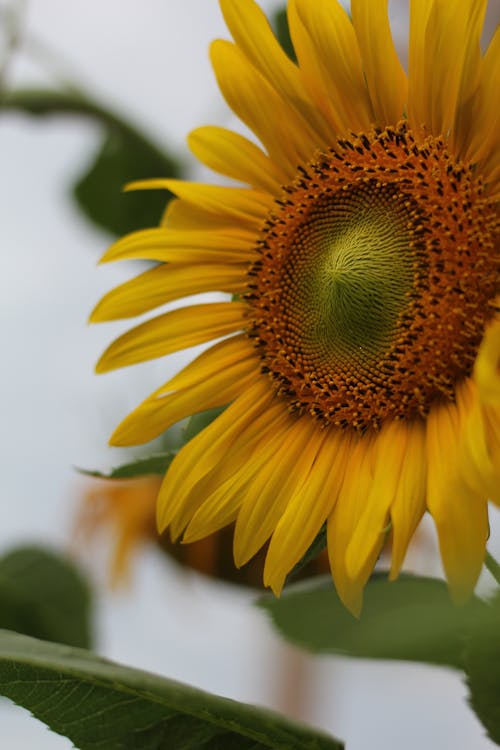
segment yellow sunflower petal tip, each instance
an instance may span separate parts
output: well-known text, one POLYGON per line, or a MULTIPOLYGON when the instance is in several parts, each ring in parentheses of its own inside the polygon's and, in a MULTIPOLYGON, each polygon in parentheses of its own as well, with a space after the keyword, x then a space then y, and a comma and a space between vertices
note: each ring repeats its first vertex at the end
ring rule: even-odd
MULTIPOLYGON (((220 89, 237 116, 252 130, 261 147, 221 131, 206 133, 196 155, 210 167, 248 186, 224 188, 163 179, 135 181, 125 189, 168 189, 179 197, 169 205, 164 234, 175 238, 175 259, 154 276, 147 294, 139 284, 140 308, 155 308, 160 280, 183 269, 190 277, 189 294, 238 287, 239 298, 162 314, 121 337, 100 359, 98 372, 143 361, 211 340, 218 343, 189 366, 167 400, 152 401, 137 418, 138 436, 171 424, 185 414, 231 404, 221 416, 181 450, 167 474, 157 524, 177 535, 197 516, 187 535, 201 535, 242 517, 252 524, 244 549, 263 547, 279 527, 264 580, 279 594, 295 558, 293 550, 327 522, 330 562, 345 606, 359 616, 363 586, 375 562, 381 528, 392 521, 394 558, 390 577, 398 575, 405 552, 426 507, 435 519, 444 565, 459 600, 470 593, 477 578, 486 541, 487 505, 493 478, 500 479, 499 346, 500 131, 492 123, 500 49, 498 38, 484 55, 479 54, 482 12, 469 13, 473 1, 448 5, 437 0, 411 4, 408 77, 392 44, 386 2, 354 2, 352 20, 333 2, 292 2, 288 17, 299 63, 296 67, 280 51, 254 0, 222 0, 221 6, 235 42, 216 41, 210 51, 220 89), (232 340, 237 332, 249 347, 240 359, 232 340), (461 396, 464 384, 474 392, 474 406, 461 396), (482 441, 470 440, 472 407, 475 433, 482 441)), ((124 253, 163 263, 163 236, 135 233, 124 253)), ((101 319, 98 305, 90 319, 101 319)), ((119 257, 124 244, 110 254, 119 257)))
POLYGON ((362 594, 357 596, 350 596, 342 601, 345 606, 356 619, 359 619, 362 611, 363 599, 362 594))
POLYGON ((123 187, 123 192, 129 192, 139 190, 169 190, 170 179, 166 178, 150 178, 152 179, 137 180, 126 183, 123 187))
POLYGON ((94 323, 101 322, 100 314, 99 313, 101 305, 100 301, 94 308, 90 314, 88 320, 88 324, 94 323))
MULTIPOLYGON (((108 372, 113 368, 109 366, 108 367, 107 358, 104 353, 97 362, 95 366, 95 374, 103 374, 108 372)), ((94 323, 95 321, 90 320, 94 323)))
POLYGON ((356 619, 359 619, 362 611, 363 601, 363 585, 360 585, 359 582, 353 582, 351 583, 345 583, 342 587, 337 590, 339 597, 346 608, 356 619))

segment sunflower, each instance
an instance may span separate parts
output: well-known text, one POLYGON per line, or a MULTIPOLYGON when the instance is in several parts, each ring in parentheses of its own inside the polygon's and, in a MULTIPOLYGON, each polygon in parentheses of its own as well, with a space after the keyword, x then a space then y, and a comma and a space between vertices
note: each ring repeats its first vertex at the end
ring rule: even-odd
POLYGON ((147 442, 189 414, 228 404, 220 416, 179 451, 163 483, 158 500, 158 525, 187 542, 199 539, 235 521, 234 560, 241 566, 268 542, 263 581, 278 595, 288 575, 326 522, 330 568, 339 595, 352 611, 359 612, 363 590, 390 529, 392 536, 391 579, 399 574, 408 544, 426 510, 431 513, 437 529, 443 566, 453 595, 460 602, 472 592, 483 564, 488 530, 488 500, 500 501, 500 315, 499 311, 500 87, 500 29, 482 55, 480 41, 487 0, 412 0, 410 8, 409 68, 407 76, 393 46, 385 0, 351 0, 351 19, 336 0, 288 0, 288 21, 298 64, 285 55, 259 6, 252 0, 221 0, 222 12, 235 42, 215 41, 210 56, 220 88, 229 106, 260 141, 261 146, 228 129, 204 126, 189 135, 189 146, 202 163, 239 183, 233 187, 162 179, 132 184, 130 189, 165 188, 176 194, 158 228, 133 233, 113 244, 102 260, 149 259, 158 265, 107 294, 92 313, 94 322, 131 317, 182 297, 215 290, 233 294, 230 301, 191 305, 159 315, 125 333, 108 348, 96 367, 101 372, 155 358, 208 341, 217 341, 134 410, 119 426, 110 440, 115 446, 147 442))
POLYGON ((140 477, 124 479, 93 479, 89 481, 82 496, 75 523, 75 536, 85 548, 99 532, 106 529, 111 537, 110 551, 109 580, 112 587, 116 587, 121 583, 128 582, 131 574, 131 562, 137 550, 151 540, 158 538, 155 532, 155 506, 160 486, 160 478, 155 475, 146 475, 140 477))

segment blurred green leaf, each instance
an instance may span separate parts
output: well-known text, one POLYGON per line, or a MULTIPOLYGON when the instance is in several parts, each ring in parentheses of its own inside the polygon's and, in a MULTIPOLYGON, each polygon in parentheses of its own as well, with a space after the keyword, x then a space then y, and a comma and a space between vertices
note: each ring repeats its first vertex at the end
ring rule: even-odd
POLYGON ((94 470, 89 470, 79 469, 79 472, 88 476, 105 479, 125 479, 155 474, 164 475, 175 455, 171 450, 167 452, 154 454, 150 456, 139 458, 127 463, 114 468, 107 472, 102 472, 94 470))
POLYGON ((341 745, 332 738, 268 711, 212 695, 155 675, 125 667, 99 658, 90 652, 62 647, 4 631, 0 635, 0 693, 29 710, 54 731, 67 737, 81 750, 213 750, 263 750, 268 747, 283 750, 341 750, 341 745))
POLYGON ((291 37, 288 23, 286 7, 283 8, 283 9, 276 11, 272 19, 272 24, 278 40, 286 54, 295 62, 297 60, 291 37))
POLYGON ((30 635, 75 646, 91 647, 91 601, 90 590, 82 575, 70 561, 48 550, 33 546, 24 546, 16 549, 0 558, 0 627, 18 631, 30 635))
POLYGON ((469 627, 480 617, 484 609, 483 603, 474 598, 466 607, 458 608, 451 601, 445 583, 435 579, 404 575, 390 583, 385 576, 377 574, 370 580, 365 589, 363 609, 359 621, 349 613, 340 600, 329 577, 323 577, 287 588, 279 600, 265 596, 257 602, 270 616, 275 626, 285 638, 312 652, 344 654, 355 657, 406 660, 445 665, 457 668, 463 668, 463 638, 469 627))
POLYGON ((74 188, 74 196, 81 210, 97 225, 115 235, 119 235, 143 228, 157 225, 171 195, 168 191, 135 191, 128 193, 122 193, 123 186, 130 181, 147 178, 180 176, 180 168, 176 160, 155 144, 142 132, 118 115, 92 100, 75 92, 40 89, 21 89, 3 93, 0 99, 0 110, 19 111, 36 116, 65 115, 76 115, 92 118, 103 126, 105 136, 101 145, 91 161, 85 173, 77 182, 74 188))
POLYGON ((98 225, 116 235, 121 235, 140 229, 157 225, 166 206, 173 195, 167 191, 134 191, 125 193, 121 190, 127 182, 137 179, 172 176, 179 172, 172 162, 164 166, 148 148, 118 131, 110 131, 96 154, 92 159, 87 172, 74 186, 74 195, 81 210, 98 225))
POLYGON ((484 615, 481 619, 480 626, 473 629, 465 650, 465 663, 466 679, 470 694, 469 700, 474 711, 483 724, 492 740, 500 745, 500 593, 494 599, 487 604, 484 615))

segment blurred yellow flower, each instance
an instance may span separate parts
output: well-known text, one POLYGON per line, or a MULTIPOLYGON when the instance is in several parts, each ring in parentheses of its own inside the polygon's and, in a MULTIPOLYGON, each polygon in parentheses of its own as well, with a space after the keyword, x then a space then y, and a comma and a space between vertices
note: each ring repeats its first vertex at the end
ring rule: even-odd
POLYGON ((76 531, 81 538, 89 541, 99 532, 107 528, 114 540, 110 558, 110 584, 115 586, 129 578, 132 558, 139 547, 157 537, 155 518, 155 507, 162 480, 157 476, 151 475, 132 479, 89 479, 83 497, 76 521, 76 531))
POLYGON ((210 54, 219 85, 230 107, 257 136, 262 148, 237 133, 218 127, 202 127, 188 136, 191 149, 205 165, 247 186, 222 187, 167 179, 136 183, 132 188, 167 188, 176 194, 160 227, 134 233, 113 244, 102 261, 147 257, 159 265, 107 294, 92 313, 94 322, 132 317, 178 298, 212 290, 236 294, 232 301, 190 305, 153 318, 115 340, 100 360, 97 371, 104 372, 217 339, 216 343, 142 403, 113 433, 113 445, 147 442, 187 415, 220 405, 231 405, 177 454, 159 494, 158 527, 191 542, 235 521, 234 557, 241 566, 269 540, 263 580, 277 593, 326 521, 331 572, 340 596, 352 611, 359 612, 363 589, 391 526, 393 537, 391 576, 398 576, 408 544, 426 508, 436 523, 444 568, 456 600, 468 597, 483 565, 488 528, 487 498, 500 501, 500 428, 499 204, 500 192, 500 31, 496 32, 484 56, 479 45, 487 0, 411 0, 410 12, 409 71, 407 77, 394 50, 385 0, 351 0, 352 21, 336 0, 288 0, 288 18, 298 65, 286 57, 254 0, 220 0, 234 42, 215 41, 210 54))

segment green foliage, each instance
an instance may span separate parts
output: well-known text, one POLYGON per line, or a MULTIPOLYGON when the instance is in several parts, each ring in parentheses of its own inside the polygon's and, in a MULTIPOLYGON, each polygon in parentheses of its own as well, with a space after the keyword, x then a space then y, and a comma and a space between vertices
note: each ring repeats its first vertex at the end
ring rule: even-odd
POLYGON ((470 704, 487 730, 492 740, 500 745, 500 596, 497 592, 495 597, 487 606, 479 628, 475 628, 468 640, 465 652, 465 662, 466 678, 470 694, 470 704))
POLYGON ((110 130, 97 153, 92 159, 87 172, 74 187, 74 195, 81 210, 98 225, 116 235, 121 235, 139 229, 157 225, 172 194, 166 191, 135 191, 123 193, 122 188, 129 181, 143 178, 172 176, 178 172, 172 161, 164 165, 150 149, 139 142, 132 140, 121 132, 110 130))
POLYGON ((288 56, 295 62, 297 58, 295 52, 291 38, 287 17, 286 7, 275 13, 272 20, 272 24, 279 42, 288 56))
POLYGON ((74 195, 81 210, 97 225, 116 236, 135 230, 156 225, 171 196, 167 191, 122 193, 125 183, 138 179, 179 175, 180 169, 174 158, 162 150, 141 132, 117 115, 91 99, 74 92, 39 89, 22 89, 4 93, 0 100, 0 109, 18 111, 37 116, 64 115, 76 115, 93 119, 103 126, 105 136, 97 153, 92 159, 85 174, 77 180, 74 190, 74 195))
POLYGON ((0 559, 0 627, 19 631, 26 634, 74 646, 91 647, 91 608, 90 591, 82 576, 71 562, 45 549, 32 546, 25 546, 13 550, 0 559))
POLYGON ((3 631, 0 635, 0 693, 26 708, 53 730, 68 737, 81 750, 217 750, 263 750, 270 747, 279 750, 341 750, 341 745, 333 739, 265 710, 215 696, 163 678, 106 661, 87 651, 71 649, 3 631))
POLYGON ((126 479, 156 474, 163 475, 167 470, 174 456, 173 452, 169 451, 167 452, 154 454, 150 456, 139 458, 115 468, 108 473, 91 470, 80 470, 80 472, 88 476, 106 479, 126 479))
POLYGON ((463 664, 463 638, 471 624, 481 618, 485 606, 476 598, 465 607, 459 609, 452 604, 445 583, 434 579, 403 575, 397 581, 389 582, 383 575, 375 575, 366 587, 361 617, 358 621, 347 611, 337 595, 329 577, 323 577, 287 588, 280 599, 265 597, 259 600, 259 605, 265 609, 282 635, 289 640, 312 652, 344 654, 355 657, 412 660, 461 668, 463 664))

